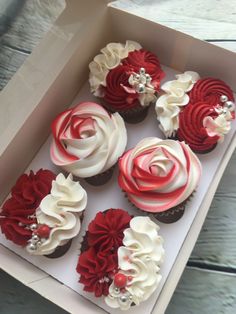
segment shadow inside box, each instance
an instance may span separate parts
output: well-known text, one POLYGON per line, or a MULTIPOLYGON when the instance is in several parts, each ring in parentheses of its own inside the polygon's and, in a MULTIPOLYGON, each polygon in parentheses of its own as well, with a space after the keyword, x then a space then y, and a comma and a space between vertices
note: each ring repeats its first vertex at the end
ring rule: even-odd
POLYGON ((21 283, 0 269, 0 314, 16 314, 14 313, 22 314, 43 314, 66 314, 69 313, 44 298, 34 291, 21 283))

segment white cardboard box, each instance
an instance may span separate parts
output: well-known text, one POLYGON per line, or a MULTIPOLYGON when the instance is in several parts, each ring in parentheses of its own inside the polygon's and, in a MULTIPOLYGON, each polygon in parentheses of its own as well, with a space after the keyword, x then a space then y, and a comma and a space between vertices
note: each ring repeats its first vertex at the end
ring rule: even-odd
MULTIPOLYGON (((4 200, 18 176, 30 166, 37 166, 41 162, 46 163, 51 161, 45 161, 45 150, 47 143, 43 146, 38 154, 34 157, 48 136, 50 129, 50 123, 55 115, 67 107, 76 98, 83 99, 88 93, 84 85, 88 76, 88 63, 106 43, 113 41, 125 42, 126 38, 140 42, 146 48, 156 53, 162 64, 177 71, 192 70, 200 72, 201 76, 209 76, 218 77, 224 80, 233 88, 236 84, 234 73, 236 66, 236 57, 234 53, 214 46, 155 23, 133 15, 112 7, 112 4, 107 7, 103 1, 85 0, 87 1, 69 0, 64 11, 44 38, 2 92, 0 96, 0 132, 1 136, 0 149, 0 201, 4 200)), ((85 313, 105 313, 101 308, 88 301, 72 289, 49 276, 56 275, 33 259, 27 257, 17 248, 2 239, 1 242, 8 246, 10 250, 0 244, 0 264, 1 268, 48 299, 72 313, 77 313, 79 309, 85 313), (17 255, 25 256, 29 262, 17 255)), ((182 237, 173 262, 169 268, 157 299, 152 302, 153 313, 163 313, 176 286, 197 238, 220 179, 236 144, 235 128, 234 128, 221 148, 205 156, 203 161, 207 166, 213 157, 218 158, 217 169, 215 163, 214 178, 207 182, 208 186, 195 213, 187 221, 189 226, 182 237)), ((164 232, 173 232, 177 227, 174 223, 171 229, 163 227, 164 232)), ((134 309, 138 313, 148 313, 142 310, 134 309)), ((61 281, 68 285, 65 281, 56 276, 61 281)), ((46 167, 45 164, 39 166, 46 167)))

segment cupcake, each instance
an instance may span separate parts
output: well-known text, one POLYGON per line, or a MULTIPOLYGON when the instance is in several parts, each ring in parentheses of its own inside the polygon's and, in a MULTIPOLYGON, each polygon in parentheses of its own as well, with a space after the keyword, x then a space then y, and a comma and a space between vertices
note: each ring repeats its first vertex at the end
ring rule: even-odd
POLYGON ((196 188, 198 184, 201 174, 201 164, 197 157, 185 143, 168 139, 164 140, 153 137, 142 139, 134 148, 126 151, 119 161, 119 174, 118 181, 119 185, 128 197, 129 201, 139 209, 145 212, 151 213, 160 221, 166 223, 171 223, 176 221, 181 218, 184 212, 186 203, 196 188))
POLYGON ((5 201, 0 212, 0 224, 1 230, 7 239, 20 246, 26 249, 26 251, 32 255, 44 255, 48 257, 55 258, 64 255, 69 248, 72 240, 80 231, 83 212, 87 204, 87 196, 86 192, 78 182, 74 182, 71 173, 66 179, 62 173, 56 176, 52 171, 40 169, 36 174, 32 171, 28 174, 24 174, 20 176, 11 191, 11 196, 5 201))
POLYGON ((93 185, 100 185, 105 183, 112 177, 113 168, 124 151, 127 143, 127 133, 123 119, 118 113, 110 114, 101 106, 92 102, 83 102, 74 107, 69 109, 58 115, 52 124, 52 129, 53 139, 50 151, 51 159, 54 164, 77 177, 81 178, 85 178, 87 182, 93 185))
POLYGON ((142 121, 146 116, 148 112, 148 108, 150 104, 155 102, 160 88, 160 84, 161 80, 164 76, 164 72, 161 68, 158 58, 152 53, 144 49, 136 42, 127 40, 125 44, 117 43, 109 43, 105 48, 101 49, 101 54, 97 55, 89 65, 90 72, 89 79, 91 91, 94 95, 103 99, 104 106, 111 112, 119 112, 127 123, 136 123, 142 121))
POLYGON ((160 97, 156 103, 156 111, 160 129, 164 132, 165 136, 170 138, 173 137, 186 142, 194 152, 201 153, 206 153, 212 151, 216 145, 224 140, 224 136, 230 131, 232 121, 235 117, 235 108, 233 92, 228 85, 219 79, 209 78, 205 78, 201 79, 197 72, 186 71, 182 74, 176 75, 176 80, 167 82, 161 87, 165 94, 160 97))
POLYGON ((80 275, 80 283, 84 286, 83 290, 92 293, 97 297, 101 297, 109 307, 124 310, 128 310, 131 306, 135 306, 147 300, 157 288, 161 280, 160 267, 163 261, 164 254, 163 241, 158 233, 159 227, 148 217, 132 217, 126 211, 119 209, 110 209, 103 212, 99 212, 94 219, 89 225, 84 241, 86 245, 82 244, 82 251, 78 261, 77 271, 80 275))

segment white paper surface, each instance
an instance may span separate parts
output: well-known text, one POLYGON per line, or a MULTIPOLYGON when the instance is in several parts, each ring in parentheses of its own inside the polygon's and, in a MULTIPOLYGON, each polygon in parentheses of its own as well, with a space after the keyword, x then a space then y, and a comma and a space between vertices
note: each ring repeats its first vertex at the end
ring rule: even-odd
MULTIPOLYGON (((81 185, 85 188, 88 193, 88 204, 86 209, 81 231, 79 236, 73 239, 72 245, 69 251, 63 257, 56 259, 51 259, 44 257, 31 256, 23 249, 9 241, 2 235, 0 235, 0 242, 11 250, 46 272, 50 275, 87 298, 105 310, 110 313, 119 313, 122 311, 108 308, 102 298, 96 298, 90 293, 83 292, 83 286, 78 283, 79 277, 76 271, 77 262, 80 251, 80 244, 87 228, 88 223, 94 218, 97 212, 105 210, 109 208, 123 208, 133 215, 142 215, 141 211, 136 210, 128 201, 124 196, 119 187, 117 181, 117 167, 112 178, 107 184, 99 187, 94 187, 81 180, 81 185)), ((158 289, 155 292, 147 301, 138 306, 131 308, 128 312, 132 314, 147 314, 151 312, 156 301, 172 267, 199 208, 228 146, 229 145, 236 130, 236 123, 234 122, 231 131, 225 138, 224 143, 218 145, 215 150, 208 154, 202 155, 198 155, 201 161, 203 168, 203 173, 197 190, 194 195, 188 203, 183 217, 175 223, 171 224, 165 224, 157 222, 160 227, 160 235, 164 238, 165 260, 161 268, 161 273, 163 277, 158 289)), ((164 138, 158 127, 154 108, 150 108, 148 117, 141 123, 134 125, 130 124, 126 124, 128 135, 128 142, 127 149, 133 147, 142 139, 149 136, 155 136, 164 138)), ((42 147, 29 166, 28 170, 32 169, 36 171, 41 168, 50 169, 56 173, 61 172, 51 162, 49 154, 49 147, 51 140, 50 137, 42 147)), ((92 97, 87 83, 86 83, 72 104, 90 100, 99 102, 99 100, 92 97)), ((167 74, 164 81, 173 79, 176 72, 166 67, 162 67, 167 74)))

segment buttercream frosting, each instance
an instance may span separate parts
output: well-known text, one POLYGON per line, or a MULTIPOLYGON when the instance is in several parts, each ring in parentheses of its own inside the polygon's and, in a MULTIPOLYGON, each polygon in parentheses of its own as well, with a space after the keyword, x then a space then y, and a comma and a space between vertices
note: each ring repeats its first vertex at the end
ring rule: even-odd
POLYGON ((165 94, 158 98, 156 102, 156 106, 155 107, 157 115, 157 119, 160 123, 159 126, 161 130, 162 130, 166 137, 170 137, 175 135, 175 133, 179 126, 179 119, 178 115, 182 107, 186 106, 189 102, 189 97, 187 93, 192 89, 194 85, 200 77, 197 72, 187 71, 182 74, 176 75, 176 80, 169 81, 163 84, 161 88, 165 93, 165 94))
POLYGON ((57 247, 66 244, 71 239, 78 235, 81 227, 81 215, 87 204, 87 193, 81 186, 79 182, 73 181, 73 177, 70 173, 66 179, 61 172, 52 183, 52 188, 50 194, 49 194, 43 198, 36 212, 36 217, 37 223, 34 234, 29 242, 29 244, 26 248, 29 253, 35 255, 47 255, 53 253, 57 247), (46 238, 37 238, 37 226, 47 226, 50 230, 49 236, 46 238))
POLYGON ((89 81, 91 88, 92 93, 96 96, 102 97, 103 93, 101 87, 102 86, 106 86, 106 77, 110 69, 117 67, 120 63, 122 59, 126 58, 131 51, 137 50, 141 49, 141 45, 133 41, 127 40, 125 44, 117 43, 110 43, 105 47, 101 50, 101 54, 97 55, 94 59, 89 65, 90 73, 89 77, 89 81))
POLYGON ((84 102, 60 114, 54 121, 52 125, 53 135, 54 138, 52 143, 50 152, 53 163, 71 173, 79 177, 90 177, 96 175, 105 171, 112 167, 123 153, 127 143, 127 134, 124 122, 122 118, 118 113, 110 114, 101 106, 95 103, 89 102, 84 102))
POLYGON ((125 153, 119 160, 119 174, 118 181, 121 188, 127 195, 129 199, 137 208, 150 212, 161 212, 179 205, 189 197, 197 187, 201 174, 201 164, 197 157, 188 146, 183 142, 171 140, 163 140, 153 137, 142 139, 136 146, 125 153))
POLYGON ((111 308, 119 308, 122 310, 128 310, 131 305, 138 305, 149 298, 159 285, 162 277, 159 271, 164 257, 163 240, 158 233, 159 229, 158 225, 151 221, 149 217, 134 217, 130 222, 130 227, 124 231, 123 246, 119 247, 118 252, 118 268, 119 274, 123 274, 128 278, 127 283, 121 290, 116 286, 116 282, 114 279, 109 288, 109 293, 107 297, 105 297, 105 301, 111 308))

